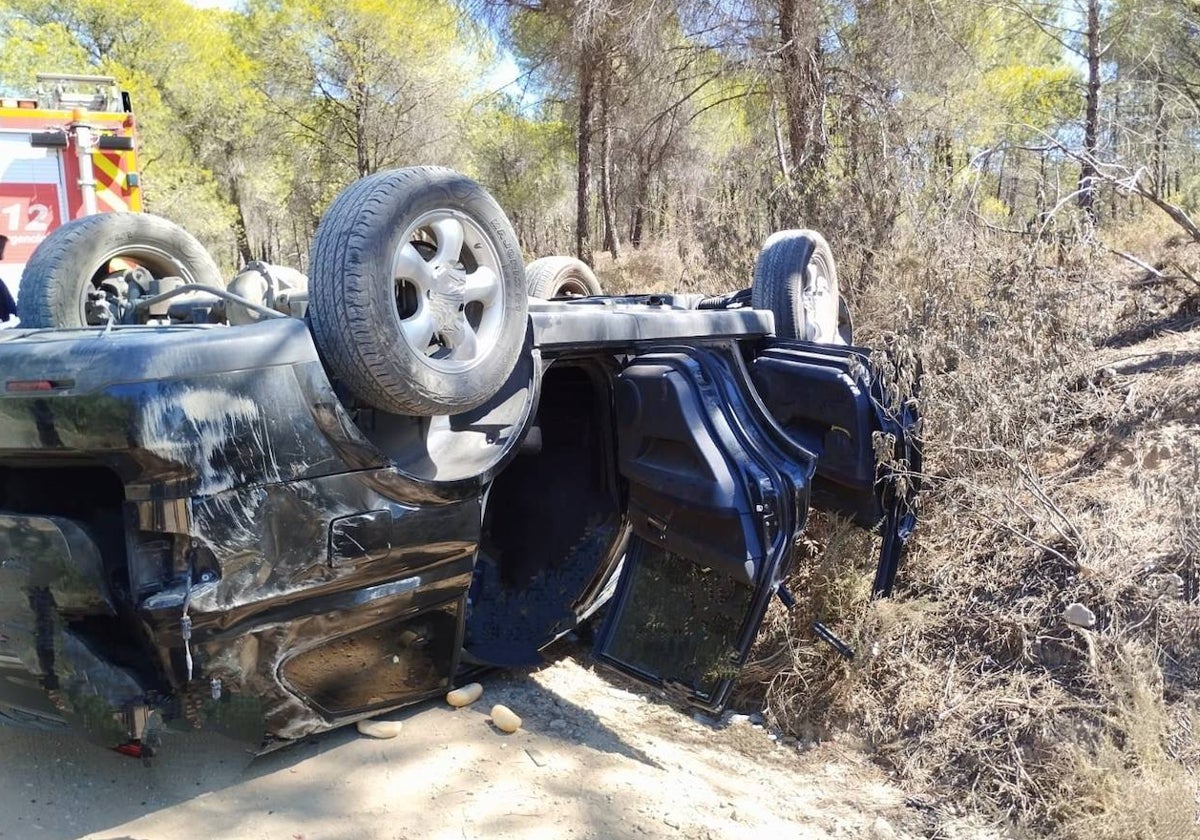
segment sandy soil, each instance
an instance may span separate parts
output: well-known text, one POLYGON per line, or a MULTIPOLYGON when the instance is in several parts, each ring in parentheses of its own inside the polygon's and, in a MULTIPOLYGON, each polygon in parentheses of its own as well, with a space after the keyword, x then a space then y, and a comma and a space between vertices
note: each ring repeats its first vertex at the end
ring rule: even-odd
POLYGON ((617 686, 568 658, 528 675, 498 675, 485 682, 484 697, 473 706, 455 711, 439 701, 386 717, 404 721, 399 738, 379 741, 358 735, 352 727, 309 740, 250 762, 225 744, 188 735, 171 735, 154 767, 61 737, 0 728, 0 839, 93 837, 150 840, 230 837, 271 840, 414 840, 418 838, 797 838, 911 838, 918 818, 899 789, 848 744, 799 745, 774 742, 767 731, 744 720, 713 728, 647 696, 617 686), (506 736, 491 726, 487 713, 499 701, 524 717, 523 730, 506 736))

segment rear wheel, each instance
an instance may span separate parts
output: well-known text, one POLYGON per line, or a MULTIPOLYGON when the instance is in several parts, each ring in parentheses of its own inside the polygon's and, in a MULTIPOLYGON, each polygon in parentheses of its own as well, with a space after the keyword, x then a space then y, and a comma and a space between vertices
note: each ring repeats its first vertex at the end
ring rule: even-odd
POLYGON ((774 314, 777 336, 822 343, 849 343, 839 326, 849 323, 849 315, 840 302, 836 269, 831 249, 821 234, 811 230, 785 230, 771 235, 765 242, 756 262, 751 295, 753 308, 768 310, 774 314))
POLYGON ((586 263, 574 258, 563 256, 552 256, 536 259, 526 267, 527 288, 529 297, 541 299, 551 299, 561 297, 584 297, 602 294, 601 286, 593 271, 586 263))
POLYGON ((378 173, 356 182, 341 193, 323 219, 315 237, 311 259, 309 316, 316 341, 330 372, 363 401, 379 409, 399 414, 434 415, 461 413, 484 403, 499 390, 516 364, 523 345, 527 314, 524 268, 516 235, 500 207, 481 186, 451 169, 416 167, 378 173))
POLYGON ((39 328, 44 327, 75 328, 106 323, 107 310, 93 305, 94 294, 106 277, 118 270, 118 260, 127 268, 134 264, 144 269, 154 278, 179 277, 185 282, 223 287, 221 274, 212 258, 201 244, 181 227, 161 217, 131 213, 108 213, 74 220, 57 228, 37 247, 22 275, 19 293, 19 313, 23 327, 39 328))

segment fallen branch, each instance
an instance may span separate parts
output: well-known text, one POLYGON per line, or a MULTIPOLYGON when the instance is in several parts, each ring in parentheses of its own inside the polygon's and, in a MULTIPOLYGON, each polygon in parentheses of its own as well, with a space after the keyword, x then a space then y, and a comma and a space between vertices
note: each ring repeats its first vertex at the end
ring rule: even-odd
MULTIPOLYGON (((1200 226, 1180 207, 1168 201, 1160 195, 1156 185, 1147 186, 1142 181, 1148 167, 1142 166, 1134 169, 1122 164, 1102 161, 1087 152, 1070 148, 1056 139, 1048 138, 1050 142, 1068 156, 1092 169, 1094 178, 1110 184, 1127 195, 1135 195, 1151 203, 1175 222, 1189 237, 1194 243, 1200 244, 1200 226)), ((1056 211, 1063 201, 1051 213, 1056 211)))
POLYGON ((1171 278, 1161 273, 1161 271, 1135 256, 1128 253, 1114 249, 1109 249, 1111 253, 1125 260, 1142 269, 1159 280, 1171 280, 1179 278, 1171 278))

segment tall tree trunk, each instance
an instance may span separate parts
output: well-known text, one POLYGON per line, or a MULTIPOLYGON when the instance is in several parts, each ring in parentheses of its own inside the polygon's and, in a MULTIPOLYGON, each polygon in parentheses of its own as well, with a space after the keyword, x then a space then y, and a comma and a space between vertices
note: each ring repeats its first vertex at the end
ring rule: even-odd
POLYGON ((590 233, 590 204, 592 117, 594 91, 593 62, 590 50, 585 49, 580 52, 579 85, 579 109, 577 139, 577 179, 576 254, 577 258, 590 265, 593 261, 590 233))
MULTIPOLYGON (((1120 92, 1119 86, 1114 93, 1112 109, 1113 114, 1108 139, 1109 146, 1115 158, 1119 159, 1122 155, 1120 134, 1123 125, 1120 92)), ((1116 220, 1118 216, 1121 191, 1117 189, 1110 189, 1109 194, 1109 215, 1112 220, 1116 220)))
POLYGON ((644 203, 640 202, 635 206, 630 233, 630 243, 635 248, 640 247, 642 239, 645 212, 644 203))
POLYGON ((612 178, 610 102, 612 72, 611 57, 606 57, 603 69, 600 104, 601 155, 600 170, 601 201, 604 227, 604 248, 609 251, 615 261, 620 258, 620 244, 615 211, 612 178))
POLYGON ((1008 155, 1007 151, 1003 151, 1000 155, 998 176, 995 197, 998 202, 1002 201, 1006 165, 1008 155))
POLYGON ((1039 230, 1045 225, 1047 214, 1047 198, 1046 194, 1047 174, 1047 163, 1046 152, 1042 151, 1039 155, 1039 176, 1036 191, 1036 224, 1039 230))
POLYGON ((820 19, 819 5, 813 0, 778 0, 782 71, 781 79, 784 95, 792 170, 820 171, 823 166, 826 149, 823 128, 824 92, 819 61, 821 50, 819 36, 814 23, 820 19))
POLYGON ((1095 204, 1096 176, 1095 158, 1097 150, 1099 97, 1101 85, 1100 72, 1100 39, 1099 0, 1087 0, 1086 54, 1088 73, 1086 90, 1084 152, 1080 173, 1078 205, 1090 222, 1095 223, 1097 219, 1095 204))
POLYGON ((366 124, 367 118, 365 105, 361 103, 356 103, 354 115, 355 119, 355 137, 356 167, 359 178, 371 174, 371 167, 369 154, 367 130, 366 124))
MULTIPOLYGON (((240 177, 244 169, 236 154, 233 142, 227 141, 224 145, 226 161, 226 177, 219 180, 226 189, 228 200, 235 210, 234 229, 235 241, 239 257, 242 265, 254 260, 253 250, 249 241, 247 225, 242 203, 240 184, 240 177)), ((199 159, 199 150, 195 148, 194 152, 199 159)))
POLYGON ((234 225, 235 240, 240 258, 243 265, 254 260, 253 251, 249 241, 245 217, 240 199, 237 195, 238 191, 235 183, 233 190, 232 202, 236 213, 234 225))
POLYGON ((1163 84, 1160 76, 1156 74, 1154 85, 1154 157, 1153 162, 1155 188, 1159 196, 1169 194, 1166 153, 1167 133, 1163 84))
POLYGON ((785 148, 777 101, 772 97, 770 113, 773 129, 776 155, 781 176, 785 184, 791 186, 791 170, 785 148))
POLYGON ((634 194, 633 211, 631 220, 629 237, 631 245, 635 248, 639 248, 642 242, 647 208, 650 199, 651 169, 649 161, 639 155, 637 170, 633 187, 634 194))

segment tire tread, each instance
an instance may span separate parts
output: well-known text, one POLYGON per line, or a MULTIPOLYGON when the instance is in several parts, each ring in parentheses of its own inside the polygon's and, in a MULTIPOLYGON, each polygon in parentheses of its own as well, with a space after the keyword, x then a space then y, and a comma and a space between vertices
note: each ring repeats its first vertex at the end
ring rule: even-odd
MULTIPOLYGON (((329 369, 360 399, 377 408, 398 414, 423 415, 450 413, 475 407, 490 397, 505 380, 481 382, 472 390, 452 394, 425 387, 418 379, 405 374, 405 361, 388 348, 396 346, 398 338, 385 335, 386 319, 377 316, 371 300, 372 285, 378 280, 368 275, 370 256, 379 246, 378 231, 398 205, 410 201, 423 190, 448 190, 451 183, 472 183, 451 169, 427 166, 385 171, 364 177, 342 192, 322 219, 315 238, 310 266, 310 321, 321 355, 329 369)), ((509 349, 504 378, 515 364, 520 345, 519 336, 509 349)), ((504 214, 477 184, 473 198, 485 197, 499 217, 504 214)), ((523 336, 525 319, 523 310, 508 317, 518 318, 523 336)), ((505 226, 514 244, 516 240, 505 218, 505 226)), ((524 302, 523 274, 518 280, 524 302)))
POLYGON ((591 268, 576 258, 565 256, 549 256, 536 259, 526 267, 526 272, 528 295, 533 298, 544 299, 551 299, 561 283, 565 275, 574 275, 574 279, 587 286, 589 297, 603 294, 600 284, 591 268))
POLYGON ((207 285, 224 286, 220 271, 204 247, 181 227, 164 218, 147 214, 127 213, 106 213, 73 220, 55 229, 35 250, 24 270, 19 284, 18 311, 22 326, 36 328, 84 326, 75 307, 85 285, 98 267, 102 252, 117 250, 123 245, 132 248, 149 243, 167 252, 191 273, 190 281, 207 285))
POLYGON ((775 232, 765 241, 756 261, 751 292, 751 304, 754 309, 768 310, 774 314, 776 335, 782 338, 805 339, 805 317, 802 294, 808 262, 819 249, 830 250, 821 234, 812 230, 794 229, 775 232))

